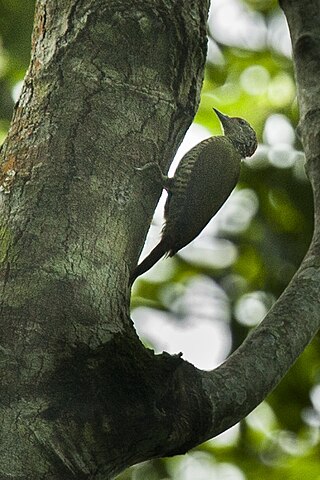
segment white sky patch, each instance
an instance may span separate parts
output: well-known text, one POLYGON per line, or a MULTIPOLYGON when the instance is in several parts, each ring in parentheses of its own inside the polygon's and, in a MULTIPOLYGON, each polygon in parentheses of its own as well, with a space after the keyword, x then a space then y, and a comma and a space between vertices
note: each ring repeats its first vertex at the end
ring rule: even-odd
POLYGON ((199 368, 207 370, 213 369, 223 361, 230 352, 231 342, 229 323, 230 316, 228 299, 223 290, 209 278, 204 276, 200 276, 195 278, 184 287, 184 291, 175 292, 174 285, 170 294, 170 283, 164 291, 162 300, 164 304, 171 307, 171 313, 156 310, 146 307, 139 307, 133 310, 132 315, 138 334, 143 340, 150 342, 157 353, 165 351, 171 354, 183 353, 183 358, 199 368))
POLYGON ((20 81, 16 83, 12 89, 11 93, 12 99, 16 102, 18 101, 22 90, 23 82, 24 81, 20 81))

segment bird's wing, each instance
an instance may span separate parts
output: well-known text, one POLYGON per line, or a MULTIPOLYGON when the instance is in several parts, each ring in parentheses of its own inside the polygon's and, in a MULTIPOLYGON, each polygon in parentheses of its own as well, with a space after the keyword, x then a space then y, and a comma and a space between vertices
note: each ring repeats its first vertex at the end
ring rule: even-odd
POLYGON ((210 138, 199 144, 184 156, 180 163, 174 176, 171 194, 167 201, 166 210, 166 222, 163 232, 163 239, 167 236, 171 238, 173 254, 194 239, 221 207, 228 197, 236 184, 239 176, 241 156, 226 137, 219 136, 210 138))

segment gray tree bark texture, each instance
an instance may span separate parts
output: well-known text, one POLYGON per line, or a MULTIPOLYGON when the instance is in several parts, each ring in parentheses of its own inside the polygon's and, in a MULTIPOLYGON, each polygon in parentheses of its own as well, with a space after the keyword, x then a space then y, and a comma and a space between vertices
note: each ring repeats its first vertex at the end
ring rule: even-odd
POLYGON ((206 48, 205 25, 209 2, 162 0, 72 0, 37 0, 31 62, 8 136, 1 150, 0 167, 0 314, 1 321, 0 479, 100 479, 111 479, 129 465, 152 458, 182 453, 233 425, 253 409, 277 384, 317 331, 320 325, 319 218, 320 214, 319 113, 320 42, 318 34, 319 14, 318 2, 283 0, 282 6, 288 18, 292 37, 301 116, 300 130, 307 157, 307 169, 315 194, 315 232, 311 246, 299 270, 286 290, 262 323, 224 364, 212 372, 202 372, 178 356, 157 355, 142 346, 130 321, 128 277, 138 258, 160 191, 160 186, 135 172, 134 167, 156 160, 166 170, 196 111, 202 82, 206 48))

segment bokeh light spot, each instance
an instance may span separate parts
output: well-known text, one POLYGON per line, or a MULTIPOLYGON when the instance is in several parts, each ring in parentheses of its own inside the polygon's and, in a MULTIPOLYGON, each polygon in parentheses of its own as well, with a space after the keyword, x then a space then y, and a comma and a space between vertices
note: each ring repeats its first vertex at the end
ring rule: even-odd
POLYGON ((246 68, 241 75, 240 80, 242 87, 248 94, 253 95, 259 95, 264 93, 267 89, 270 79, 270 74, 264 67, 257 65, 246 68))

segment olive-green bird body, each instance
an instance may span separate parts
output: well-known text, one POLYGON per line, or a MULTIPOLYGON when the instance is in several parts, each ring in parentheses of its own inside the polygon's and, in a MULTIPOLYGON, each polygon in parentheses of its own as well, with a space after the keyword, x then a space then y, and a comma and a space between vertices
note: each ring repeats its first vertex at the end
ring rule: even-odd
POLYGON ((203 229, 221 207, 234 188, 239 178, 241 157, 240 153, 235 150, 231 142, 224 136, 216 136, 205 140, 185 155, 179 165, 173 178, 165 208, 165 217, 166 221, 163 231, 162 238, 170 247, 167 253, 171 256, 192 241, 203 229))
POLYGON ((199 234, 228 198, 235 186, 239 178, 240 172, 241 159, 252 155, 256 149, 257 143, 255 132, 245 120, 237 117, 229 117, 214 109, 223 126, 225 135, 212 137, 201 142, 184 155, 177 168, 173 178, 169 178, 162 175, 163 186, 168 192, 168 196, 164 211, 165 223, 162 233, 162 238, 160 242, 133 272, 130 278, 131 285, 137 277, 147 271, 164 255, 172 256, 189 243, 199 234))

